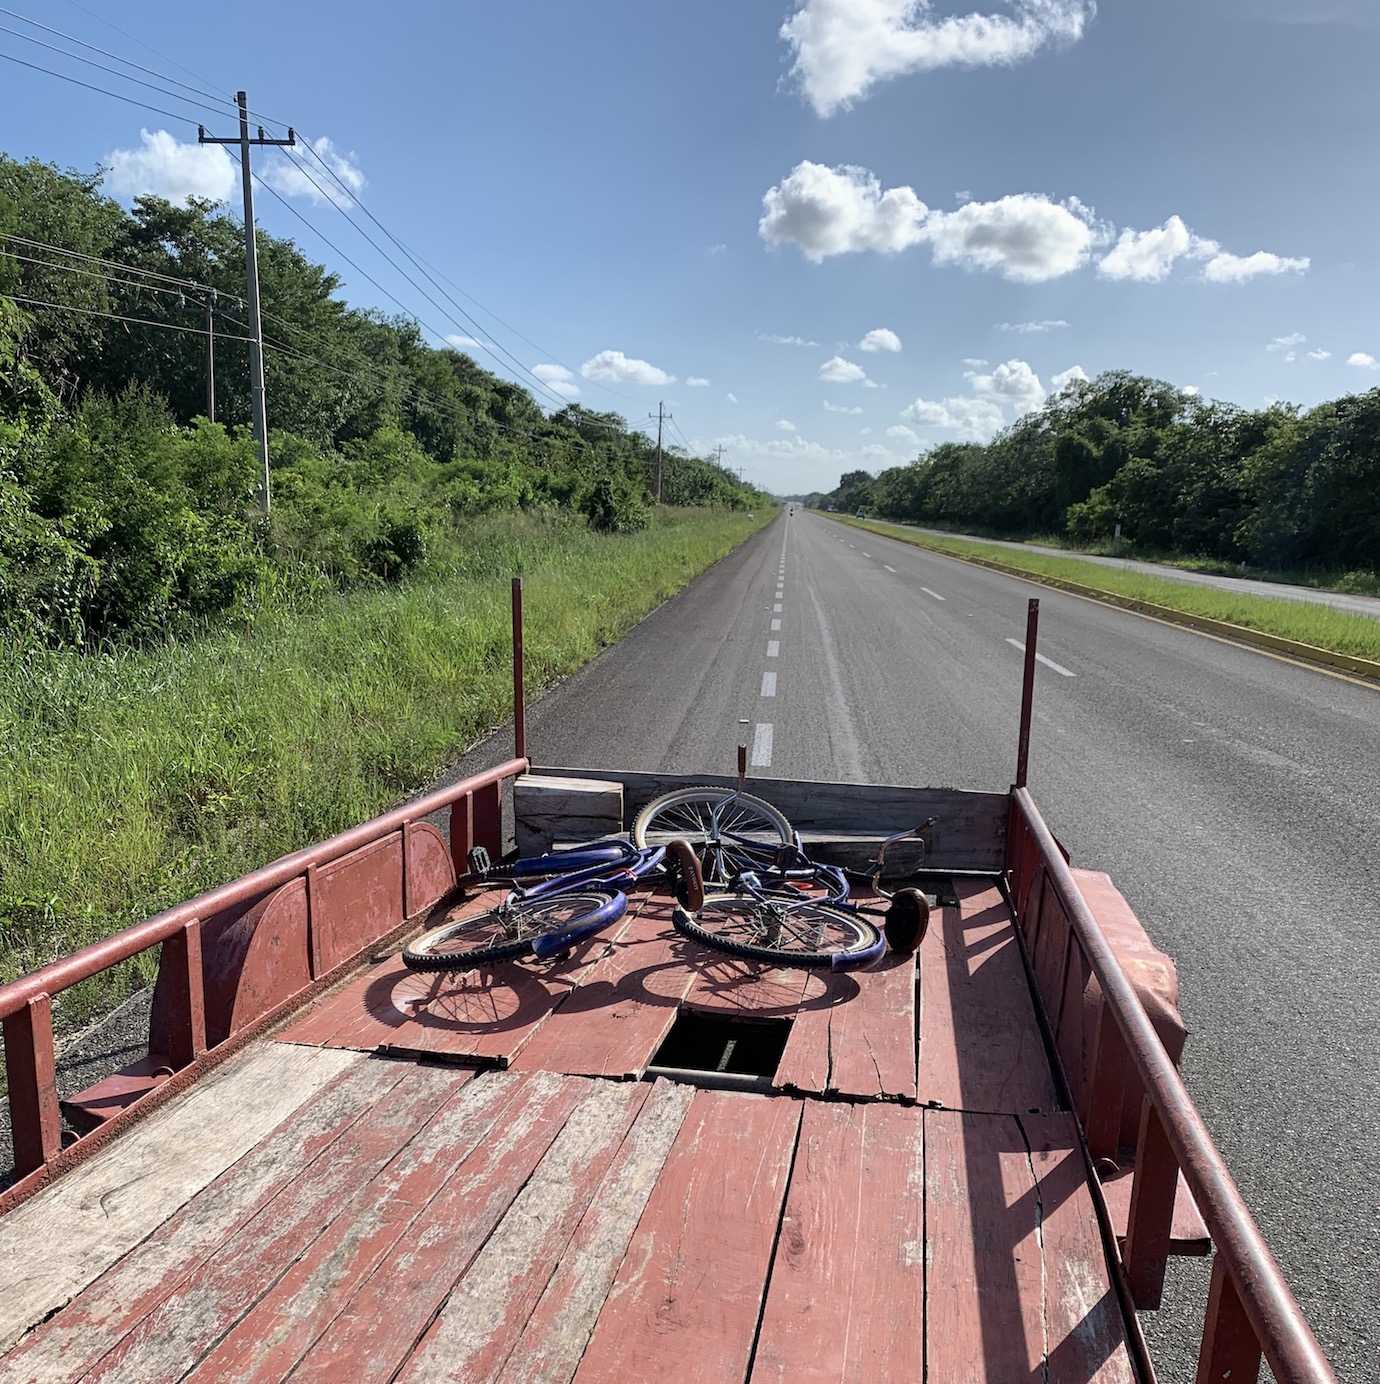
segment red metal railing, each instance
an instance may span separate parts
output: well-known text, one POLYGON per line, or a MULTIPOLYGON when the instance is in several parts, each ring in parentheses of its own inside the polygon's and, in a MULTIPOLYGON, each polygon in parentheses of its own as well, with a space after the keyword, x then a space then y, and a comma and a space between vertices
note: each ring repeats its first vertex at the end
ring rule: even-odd
POLYGON ((1014 788, 1006 860, 1022 928, 1036 918, 1041 928, 1060 921, 1067 930, 1062 976, 1054 993, 1062 997, 1071 966, 1079 965, 1084 983, 1094 979, 1102 991, 1101 1019, 1092 1043, 1079 1111, 1092 1155, 1115 1154, 1123 1095, 1119 1075, 1129 1057, 1143 1089, 1128 1228, 1122 1258, 1128 1290, 1137 1308, 1159 1306, 1169 1251, 1174 1202, 1181 1170, 1211 1233, 1216 1248, 1197 1375, 1198 1384, 1221 1380, 1244 1384, 1257 1379, 1262 1353, 1280 1384, 1335 1384, 1335 1376, 1160 1039, 1026 788, 1014 788))
MULTIPOLYGON (((172 949, 172 1065, 185 1068, 207 1054, 201 947, 201 920, 254 900, 298 878, 310 879, 317 869, 393 834, 405 837, 410 826, 443 809, 450 808, 450 846, 457 873, 463 872, 470 845, 480 843, 495 851, 499 846, 502 784, 529 768, 521 755, 490 770, 434 792, 165 911, 0 988, 0 1023, 3 1033, 16 1173, 22 1176, 47 1166, 61 1150, 62 1132, 56 1084, 51 997, 158 944, 172 949)), ((406 916, 407 868, 403 864, 404 912, 406 916)))

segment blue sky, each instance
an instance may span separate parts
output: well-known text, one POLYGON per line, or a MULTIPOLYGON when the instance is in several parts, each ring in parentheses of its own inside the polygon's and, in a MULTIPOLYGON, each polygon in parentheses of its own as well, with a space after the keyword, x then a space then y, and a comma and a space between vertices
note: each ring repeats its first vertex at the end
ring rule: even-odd
MULTIPOLYGON (((975 0, 910 4, 903 0, 593 0, 574 6, 524 0, 279 6, 260 13, 234 6, 17 0, 19 12, 174 77, 229 93, 243 84, 255 108, 297 123, 392 232, 541 349, 476 310, 482 325, 558 392, 638 420, 665 398, 682 435, 779 492, 831 487, 843 469, 892 465, 939 441, 988 436, 1079 371, 1126 367, 1253 407, 1277 397, 1301 404, 1380 384, 1374 138, 1380 11, 1371 0, 975 0)), ((186 126, 4 62, 0 86, 5 151, 83 167, 113 163, 112 192, 238 191, 186 126)), ((466 332, 408 286, 340 214, 266 152, 257 165, 308 219, 444 334, 466 332)), ((276 202, 260 198, 260 222, 339 270, 352 304, 393 306, 276 202)), ((0 50, 216 123, 215 119, 0 32, 0 50)))

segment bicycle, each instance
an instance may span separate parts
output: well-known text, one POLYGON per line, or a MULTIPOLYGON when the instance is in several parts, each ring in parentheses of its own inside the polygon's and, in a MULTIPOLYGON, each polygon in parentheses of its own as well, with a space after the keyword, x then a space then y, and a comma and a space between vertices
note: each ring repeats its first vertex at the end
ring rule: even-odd
POLYGON ((681 904, 673 912, 673 923, 682 936, 727 954, 784 966, 839 971, 862 969, 876 962, 888 946, 897 953, 914 952, 927 932, 930 911, 927 896, 912 887, 891 892, 882 885, 887 851, 903 840, 916 839, 924 846, 934 819, 883 840, 866 876, 874 892, 887 901, 884 907, 853 902, 846 870, 810 861, 796 840, 779 852, 775 863, 765 870, 741 870, 732 881, 732 892, 707 896, 701 908, 693 911, 681 904), (882 917, 885 925, 879 929, 869 917, 882 917), (806 884, 822 892, 809 893, 806 884))
MULTIPOLYGON (((530 955, 541 961, 559 955, 622 917, 628 905, 626 887, 660 870, 672 876, 679 898, 692 905, 702 903, 703 895, 697 860, 687 844, 670 842, 645 849, 617 840, 516 860, 496 871, 482 847, 471 851, 466 882, 480 884, 512 880, 514 887, 497 906, 469 917, 446 921, 428 930, 402 949, 402 960, 409 969, 429 972, 468 969, 476 965, 530 955), (524 888, 516 882, 525 879, 539 880, 524 888)), ((432 915, 454 909, 449 897, 433 908, 432 915)))

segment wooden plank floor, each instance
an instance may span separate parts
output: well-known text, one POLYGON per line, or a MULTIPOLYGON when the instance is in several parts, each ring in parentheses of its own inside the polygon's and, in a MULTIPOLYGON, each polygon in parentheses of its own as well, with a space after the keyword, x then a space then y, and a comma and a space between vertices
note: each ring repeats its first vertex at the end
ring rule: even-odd
MULTIPOLYGON (((337 1054, 346 1065, 207 1186, 185 1185, 160 1226, 130 1244, 68 1300, 31 1300, 20 1340, 0 1361, 0 1380, 292 1380, 643 1381, 670 1372, 679 1380, 873 1380, 1130 1381, 1125 1340, 1069 1115, 987 1115, 901 1105, 756 1095, 534 1072, 472 1072, 355 1054, 337 1054)), ((98 1203, 73 1204, 58 1185, 27 1203, 39 1217, 49 1202, 65 1214, 64 1237, 85 1244, 105 1215, 98 1203)), ((302 1049, 260 1045, 289 1059, 302 1049)))

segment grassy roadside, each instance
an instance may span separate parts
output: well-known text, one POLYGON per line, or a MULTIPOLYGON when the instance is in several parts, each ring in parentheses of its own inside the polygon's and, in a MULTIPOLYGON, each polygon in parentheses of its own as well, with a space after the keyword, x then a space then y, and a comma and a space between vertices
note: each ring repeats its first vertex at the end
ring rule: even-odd
POLYGON ((1380 621, 1314 604, 1259 596, 1199 586, 1089 562, 926 533, 904 526, 843 516, 830 516, 850 525, 942 553, 981 558, 1033 575, 1074 582, 1103 592, 1225 622, 1355 657, 1380 660, 1380 621))
MULTIPOLYGON (((579 523, 509 515, 474 523, 464 559, 443 578, 331 599, 304 611, 271 613, 247 632, 226 632, 168 647, 97 655, 0 647, 0 979, 7 979, 193 894, 370 816, 425 784, 464 747, 511 714, 509 575, 526 576, 526 653, 530 696, 575 670, 674 592, 765 524, 773 515, 661 510, 652 528, 634 535, 598 536, 579 523)), ((69 1009, 97 1008, 112 997, 70 994, 69 1009)))

